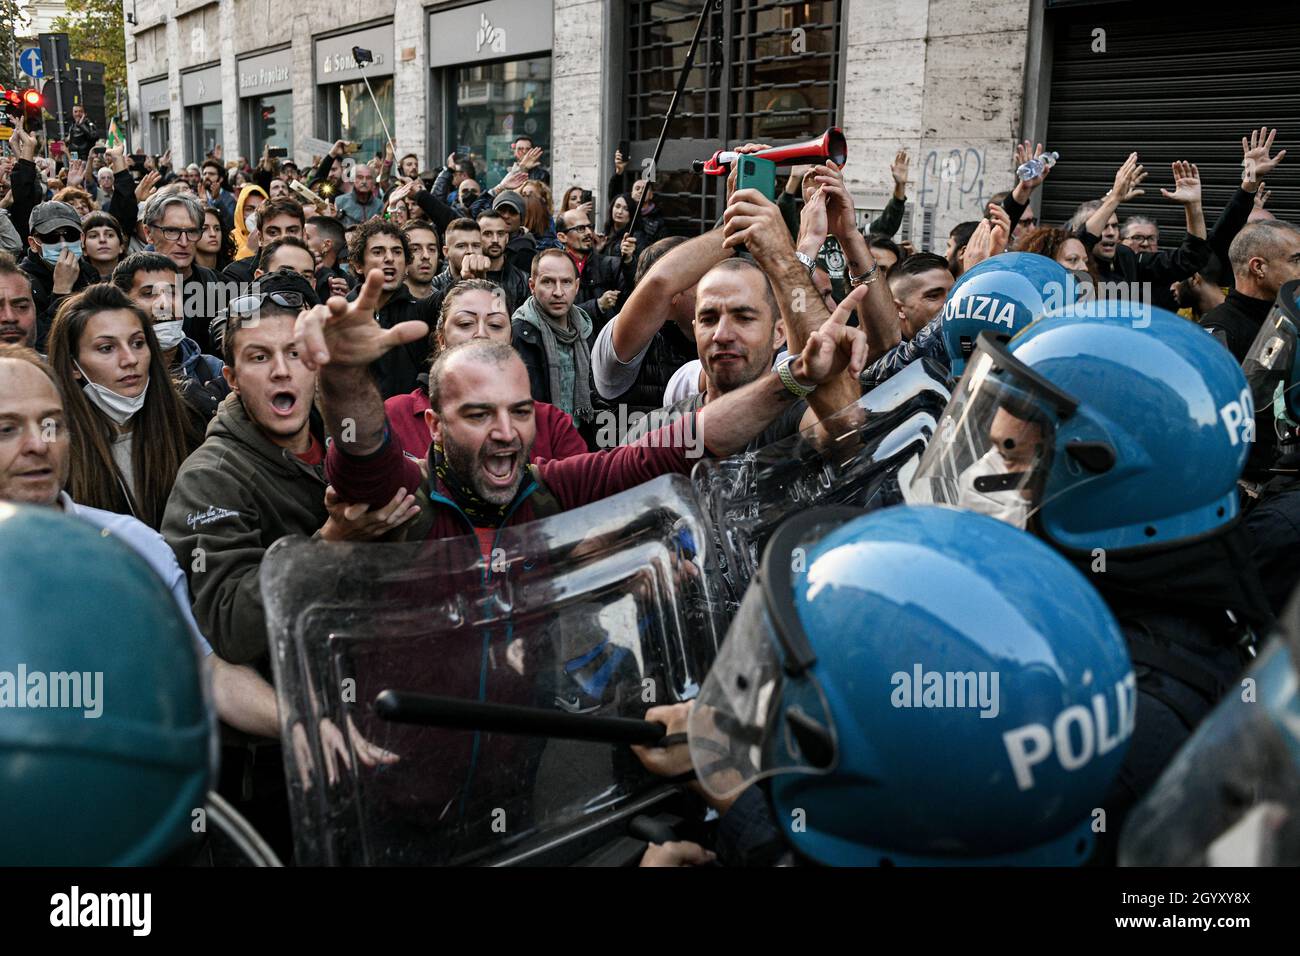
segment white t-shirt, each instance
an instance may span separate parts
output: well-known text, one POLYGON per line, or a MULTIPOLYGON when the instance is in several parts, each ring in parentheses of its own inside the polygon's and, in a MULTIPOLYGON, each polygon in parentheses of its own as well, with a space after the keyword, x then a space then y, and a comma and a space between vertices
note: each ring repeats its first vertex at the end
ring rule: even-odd
POLYGON ((211 655, 212 649, 199 630, 192 612, 187 581, 174 553, 160 534, 133 517, 76 504, 66 492, 60 492, 59 505, 64 513, 75 516, 116 537, 142 557, 170 590, 193 636, 202 656, 211 655))
POLYGON ((700 391, 699 384, 702 368, 702 362, 697 359, 688 362, 677 369, 673 374, 665 388, 663 399, 664 407, 672 406, 683 399, 700 391))

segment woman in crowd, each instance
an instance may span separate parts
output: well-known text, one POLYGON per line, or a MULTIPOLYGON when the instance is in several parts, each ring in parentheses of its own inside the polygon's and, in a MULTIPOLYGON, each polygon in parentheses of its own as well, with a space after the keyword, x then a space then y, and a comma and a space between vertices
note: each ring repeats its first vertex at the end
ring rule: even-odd
MULTIPOLYGON (((511 340, 511 318, 504 308, 504 291, 497 284, 481 279, 459 281, 449 289, 444 298, 432 340, 430 364, 442 350, 478 337, 509 344, 511 340)), ((391 431, 407 455, 422 462, 428 458, 431 438, 424 414, 431 407, 425 383, 410 393, 391 397, 384 404, 391 431)), ((536 434, 531 460, 558 459, 588 452, 588 448, 569 415, 552 405, 535 402, 536 434)))
POLYGON ((581 198, 583 188, 579 186, 571 186, 564 192, 557 215, 579 207, 583 204, 581 198))
POLYGON ((173 386, 148 316, 114 285, 97 283, 63 302, 56 315, 48 338, 49 360, 67 395, 66 409, 72 444, 72 464, 68 490, 77 503, 118 513, 131 514, 156 530, 160 526, 167 499, 180 464, 202 439, 173 386))
POLYGON ((1023 234, 1015 246, 1015 251, 1035 253, 1046 256, 1069 269, 1076 272, 1087 272, 1095 282, 1099 278, 1095 266, 1082 242, 1074 235, 1066 229, 1051 227, 1037 227, 1023 234))
POLYGON ((53 200, 64 202, 72 206, 82 218, 99 209, 91 194, 82 189, 74 187, 64 187, 53 194, 53 200))
POLYGON ((557 248, 561 245, 556 236, 552 208, 552 195, 548 185, 538 180, 529 180, 519 190, 529 208, 526 212, 524 225, 537 240, 537 251, 549 248, 557 248))
POLYGON ((257 248, 248 246, 249 235, 256 227, 254 214, 257 208, 268 199, 267 193, 260 187, 254 184, 242 186, 236 202, 234 222, 231 237, 235 247, 234 259, 241 259, 256 252, 257 248))
POLYGON ((84 216, 82 221, 85 257, 95 269, 101 281, 109 281, 113 271, 124 255, 126 246, 126 237, 116 217, 106 212, 93 212, 84 216))
POLYGON ((617 250, 622 239, 626 235, 631 216, 631 206, 630 197, 625 193, 620 193, 613 196, 609 203, 605 223, 603 244, 600 251, 608 250, 617 250))
POLYGON ((229 225, 219 207, 205 206, 204 211, 203 234, 195 246, 195 261, 201 266, 218 272, 225 268, 233 259, 235 246, 229 225))

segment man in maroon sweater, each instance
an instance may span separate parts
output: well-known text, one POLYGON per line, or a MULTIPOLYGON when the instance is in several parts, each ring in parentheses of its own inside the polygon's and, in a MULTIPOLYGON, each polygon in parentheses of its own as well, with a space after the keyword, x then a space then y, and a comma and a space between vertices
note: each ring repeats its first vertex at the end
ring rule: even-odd
POLYGON ((630 445, 530 466, 528 460, 536 433, 534 406, 524 365, 510 347, 492 341, 472 341, 446 350, 430 370, 430 409, 425 415, 432 439, 428 481, 392 438, 380 395, 366 368, 389 349, 428 334, 424 322, 404 322, 386 330, 373 320, 383 276, 371 271, 353 303, 336 298, 299 316, 296 332, 305 362, 320 369, 319 390, 326 427, 333 440, 327 458, 327 474, 343 500, 386 505, 399 488, 420 488, 421 515, 402 530, 409 541, 477 534, 481 553, 490 553, 497 530, 584 505, 671 472, 686 474, 694 464, 692 451, 724 456, 738 452, 773 419, 823 384, 855 381, 868 353, 864 333, 845 324, 866 289, 855 290, 807 339, 804 349, 778 372, 772 372, 630 445))

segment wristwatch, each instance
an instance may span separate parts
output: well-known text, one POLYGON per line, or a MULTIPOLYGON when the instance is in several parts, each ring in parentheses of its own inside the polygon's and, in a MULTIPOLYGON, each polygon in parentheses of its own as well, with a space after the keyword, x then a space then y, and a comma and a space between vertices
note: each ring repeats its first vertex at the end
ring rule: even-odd
POLYGON ((796 249, 795 254, 797 259, 808 271, 811 279, 816 268, 816 262, 814 258, 796 249))
POLYGON ((775 367, 780 379, 788 391, 798 398, 805 398, 813 392, 817 386, 805 386, 799 383, 794 375, 791 365, 798 356, 792 354, 787 356, 775 367))

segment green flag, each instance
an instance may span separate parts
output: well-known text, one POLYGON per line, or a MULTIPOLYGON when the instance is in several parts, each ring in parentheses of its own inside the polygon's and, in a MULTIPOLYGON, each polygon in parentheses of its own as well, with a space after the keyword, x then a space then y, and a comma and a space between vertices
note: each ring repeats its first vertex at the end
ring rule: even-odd
POLYGON ((122 144, 123 140, 119 132, 114 118, 111 122, 106 139, 107 148, 114 148, 122 144))

